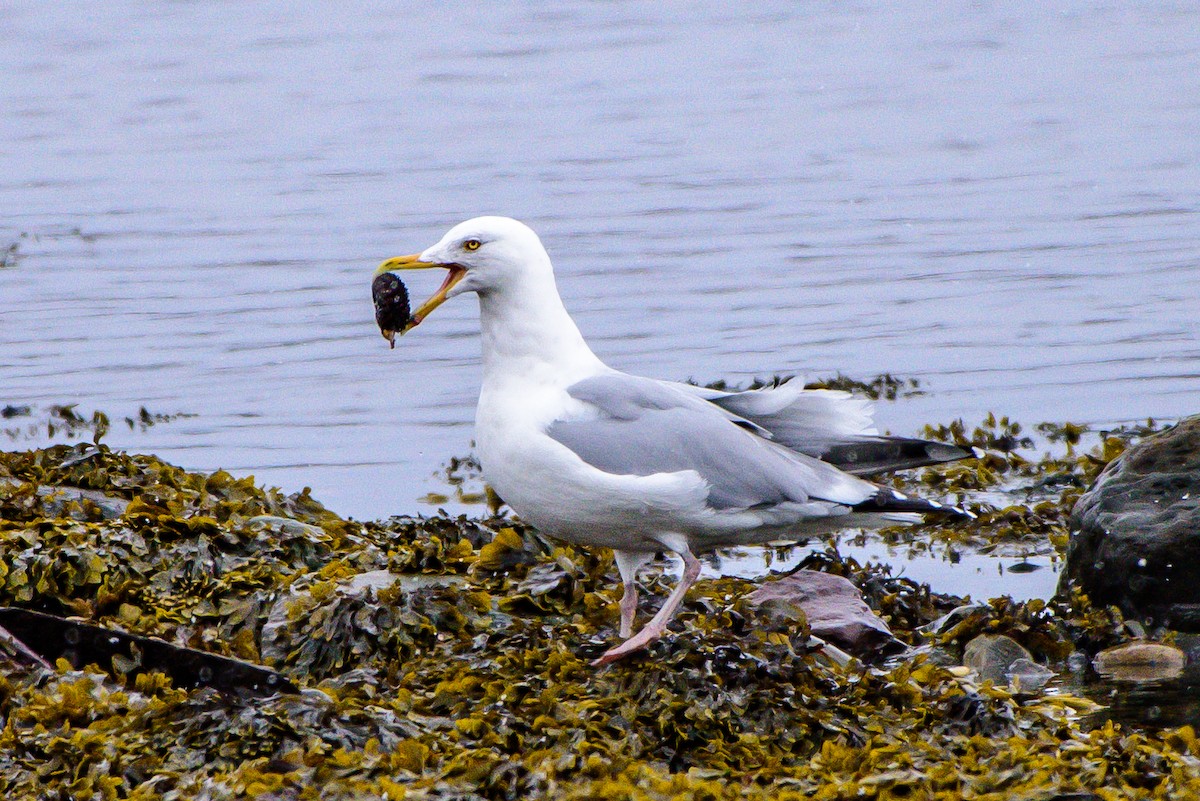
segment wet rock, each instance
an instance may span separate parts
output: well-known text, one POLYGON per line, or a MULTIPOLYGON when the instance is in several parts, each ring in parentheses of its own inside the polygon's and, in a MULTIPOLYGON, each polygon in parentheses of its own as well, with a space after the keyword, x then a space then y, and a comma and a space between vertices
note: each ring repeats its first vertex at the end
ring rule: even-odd
POLYGON ((1109 464, 1089 491, 1077 501, 1070 518, 1071 535, 1060 592, 1076 584, 1097 604, 1115 604, 1128 616, 1148 618, 1174 629, 1200 631, 1200 416, 1193 416, 1164 432, 1140 442, 1109 464))
POLYGON ((865 603, 859 590, 853 583, 842 577, 817 571, 799 570, 781 579, 764 584, 749 594, 747 601, 767 616, 801 619, 794 611, 799 610, 807 621, 813 635, 827 640, 857 656, 876 656, 896 651, 904 647, 896 641, 887 625, 865 603))
POLYGON ((1028 693, 1038 692, 1056 675, 1054 671, 1029 659, 1023 657, 1014 661, 1007 669, 1006 676, 1010 685, 1019 692, 1028 693))
POLYGON ((23 657, 33 656, 37 663, 51 670, 51 664, 63 659, 78 669, 90 664, 111 666, 114 673, 121 677, 159 672, 170 676, 178 687, 210 687, 240 698, 269 696, 281 692, 298 692, 298 688, 281 674, 251 663, 173 644, 157 638, 142 637, 112 628, 90 625, 79 621, 19 608, 0 607, 0 624, 9 644, 16 647, 23 657))
POLYGON ((1093 666, 1099 674, 1107 678, 1125 681, 1138 682, 1156 681, 1174 678, 1182 674, 1188 659, 1182 650, 1163 643, 1145 642, 1131 642, 1101 651, 1093 660, 1093 666))
POLYGON ((1076 674, 1083 673, 1087 668, 1090 663, 1087 654, 1081 651, 1074 651, 1066 658, 1066 666, 1069 671, 1076 674))
POLYGON ((990 680, 998 684, 1007 683, 1010 679, 1010 670, 1021 661, 1033 663, 1032 656, 1024 647, 1008 636, 983 634, 976 637, 969 642, 964 649, 963 663, 977 673, 981 680, 990 680))

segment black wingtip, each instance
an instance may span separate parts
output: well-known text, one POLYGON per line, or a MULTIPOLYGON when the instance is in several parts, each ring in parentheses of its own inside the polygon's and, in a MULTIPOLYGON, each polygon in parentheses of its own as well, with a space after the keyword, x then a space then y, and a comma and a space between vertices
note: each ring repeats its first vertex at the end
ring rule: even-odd
POLYGON ((868 514, 907 513, 933 514, 967 520, 976 519, 976 515, 969 510, 931 500, 906 496, 898 491, 882 486, 874 496, 851 507, 854 512, 868 514))
POLYGON ((979 457, 983 454, 976 448, 966 448, 950 444, 926 440, 899 437, 871 436, 835 443, 819 454, 819 458, 855 475, 868 475, 922 467, 979 457))

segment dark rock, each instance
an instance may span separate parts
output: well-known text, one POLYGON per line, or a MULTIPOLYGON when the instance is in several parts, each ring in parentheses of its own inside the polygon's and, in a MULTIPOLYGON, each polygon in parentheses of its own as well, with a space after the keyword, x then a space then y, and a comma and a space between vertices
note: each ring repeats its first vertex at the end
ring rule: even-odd
POLYGON ((1078 585, 1096 604, 1116 604, 1127 616, 1143 618, 1180 630, 1200 630, 1200 416, 1194 416, 1134 446, 1108 465, 1094 484, 1076 503, 1070 519, 1071 535, 1060 592, 1078 585))
POLYGON ((858 588, 846 578, 816 571, 799 570, 783 578, 764 584, 749 594, 747 600, 764 614, 784 617, 795 614, 791 610, 799 609, 807 620, 812 634, 829 641, 855 655, 862 657, 875 657, 900 650, 904 646, 896 641, 887 625, 865 603, 858 588))

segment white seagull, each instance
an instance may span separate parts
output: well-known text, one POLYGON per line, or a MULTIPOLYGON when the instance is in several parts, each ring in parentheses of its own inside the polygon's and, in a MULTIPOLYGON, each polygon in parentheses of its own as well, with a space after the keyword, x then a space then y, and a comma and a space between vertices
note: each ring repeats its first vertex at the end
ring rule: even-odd
POLYGON ((411 330, 447 299, 473 291, 479 298, 484 373, 476 414, 476 447, 485 480, 520 517, 547 533, 577 545, 611 547, 624 585, 620 608, 620 642, 594 662, 603 665, 642 649, 660 637, 702 569, 696 553, 869 523, 888 513, 963 512, 931 501, 910 498, 856 476, 971 457, 967 450, 939 443, 880 436, 871 423, 870 404, 839 391, 804 390, 798 381, 756 391, 724 392, 626 374, 608 367, 592 352, 558 296, 551 260, 534 230, 511 218, 485 216, 462 222, 424 252, 385 260, 376 271, 377 286, 385 274, 411 269, 442 268, 448 272, 439 290, 394 331, 379 318, 386 339, 411 330), (683 576, 652 620, 633 636, 638 569, 665 550, 682 558, 683 576))

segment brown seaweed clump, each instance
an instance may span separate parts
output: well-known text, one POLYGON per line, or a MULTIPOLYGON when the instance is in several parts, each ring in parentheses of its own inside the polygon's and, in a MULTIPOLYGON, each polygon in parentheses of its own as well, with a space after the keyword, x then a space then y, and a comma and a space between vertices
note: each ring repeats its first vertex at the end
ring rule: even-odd
MULTIPOLYGON (((52 612, 256 662, 283 671, 301 690, 250 701, 206 688, 180 690, 164 674, 126 672, 107 665, 49 670, 0 659, 0 789, 6 797, 129 799, 516 799, 1196 798, 1200 748, 1191 727, 1138 731, 1110 723, 1088 728, 1078 713, 1091 705, 1067 695, 1030 695, 975 681, 933 654, 954 653, 977 632, 1005 633, 1052 665, 1081 642, 1108 643, 1119 637, 1120 618, 1084 605, 998 602, 975 607, 928 639, 918 632, 957 603, 880 571, 820 553, 805 564, 850 577, 903 640, 923 646, 884 664, 841 664, 824 657, 802 624, 761 617, 744 599, 755 584, 730 578, 701 583, 676 620, 684 633, 656 643, 647 654, 597 671, 587 666, 615 637, 617 584, 611 555, 548 546, 535 533, 508 519, 399 518, 367 525, 341 519, 305 493, 287 496, 224 473, 192 474, 150 457, 111 452, 102 445, 86 459, 67 446, 0 455, 0 604, 52 612)), ((647 595, 665 595, 666 579, 650 580, 647 595)))

